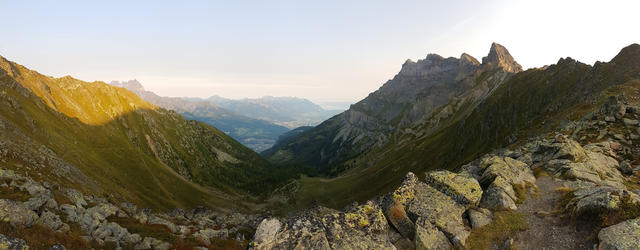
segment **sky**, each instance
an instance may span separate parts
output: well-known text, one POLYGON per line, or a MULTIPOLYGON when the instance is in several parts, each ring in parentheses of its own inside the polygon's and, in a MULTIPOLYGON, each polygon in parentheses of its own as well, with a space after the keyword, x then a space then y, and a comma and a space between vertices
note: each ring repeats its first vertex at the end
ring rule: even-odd
POLYGON ((589 64, 599 61, 608 61, 627 45, 640 42, 640 0, 578 1, 567 0, 509 1, 490 0, 486 1, 330 1, 20 1, 0 0, 0 10, 3 16, 2 34, 0 38, 0 55, 47 75, 58 77, 69 75, 85 81, 103 81, 137 79, 148 89, 164 96, 182 96, 205 97, 216 95, 231 98, 270 96, 295 96, 317 101, 356 102, 377 89, 396 74, 406 59, 418 60, 430 53, 456 57, 465 52, 479 59, 486 55, 492 42, 503 44, 524 68, 539 67, 555 63, 562 57, 570 57, 589 64))

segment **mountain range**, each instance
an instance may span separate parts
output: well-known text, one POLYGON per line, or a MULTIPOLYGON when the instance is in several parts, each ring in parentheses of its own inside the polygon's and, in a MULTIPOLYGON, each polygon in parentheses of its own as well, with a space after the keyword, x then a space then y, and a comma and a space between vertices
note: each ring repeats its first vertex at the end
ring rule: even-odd
POLYGON ((592 249, 635 249, 640 243, 640 113, 640 44, 628 45, 609 61, 588 65, 566 57, 552 65, 524 70, 503 46, 494 42, 480 61, 465 53, 458 58, 430 54, 418 61, 406 60, 397 74, 364 99, 315 126, 303 126, 268 136, 275 144, 260 155, 216 128, 216 122, 229 121, 229 127, 248 126, 309 125, 332 114, 303 99, 266 97, 258 99, 230 100, 213 96, 207 99, 161 97, 145 90, 139 82, 84 82, 68 76, 57 78, 46 76, 0 57, 0 244, 16 247, 27 244, 48 247, 59 244, 81 248, 191 249, 196 247, 250 249, 592 249))
POLYGON ((233 100, 215 96, 205 99, 198 98, 162 97, 145 89, 141 83, 134 79, 127 81, 111 81, 111 85, 125 88, 135 93, 145 100, 155 105, 178 112, 186 118, 204 122, 221 130, 244 145, 259 153, 271 147, 282 134, 298 126, 307 125, 314 125, 339 112, 338 110, 326 110, 306 99, 291 97, 265 97, 254 99, 233 100))

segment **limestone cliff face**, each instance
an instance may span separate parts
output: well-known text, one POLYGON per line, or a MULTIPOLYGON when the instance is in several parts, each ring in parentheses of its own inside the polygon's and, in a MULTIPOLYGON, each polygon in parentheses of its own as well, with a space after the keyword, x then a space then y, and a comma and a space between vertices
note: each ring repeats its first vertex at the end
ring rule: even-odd
MULTIPOLYGON (((424 59, 416 61, 408 60, 403 64, 399 73, 374 92, 341 114, 299 136, 277 144, 269 150, 265 151, 264 155, 278 162, 296 162, 323 168, 331 164, 336 164, 378 145, 385 143, 392 135, 403 132, 403 128, 429 118, 435 113, 443 113, 440 109, 457 98, 463 100, 471 98, 480 99, 511 75, 521 71, 522 67, 517 63, 503 46, 493 43, 490 49, 489 55, 484 58, 482 63, 465 53, 458 58, 445 58, 435 54, 430 54, 424 59), (296 154, 296 159, 281 156, 296 154), (465 95, 469 90, 474 93, 465 95), (477 80, 484 75, 483 79, 477 80)), ((459 107, 448 107, 446 111, 448 116, 459 107)))

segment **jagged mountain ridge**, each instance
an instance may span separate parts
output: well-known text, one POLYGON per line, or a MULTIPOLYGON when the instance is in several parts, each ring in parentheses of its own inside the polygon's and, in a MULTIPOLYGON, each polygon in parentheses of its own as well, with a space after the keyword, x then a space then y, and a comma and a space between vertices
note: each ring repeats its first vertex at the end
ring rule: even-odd
POLYGON ((276 163, 293 163, 309 165, 337 175, 341 170, 335 170, 331 167, 339 165, 373 147, 383 145, 392 134, 402 132, 401 129, 428 117, 440 108, 471 89, 475 90, 468 98, 482 96, 513 74, 522 70, 504 47, 495 43, 490 48, 489 55, 483 59, 482 64, 467 54, 462 54, 460 58, 444 58, 435 54, 430 54, 423 60, 416 62, 407 60, 398 74, 377 90, 358 103, 352 105, 350 109, 328 120, 297 137, 282 141, 262 154, 276 163), (485 80, 475 81, 484 74, 485 80))
POLYGON ((142 84, 135 79, 127 81, 111 81, 111 85, 125 88, 135 93, 145 100, 153 104, 167 109, 176 111, 188 119, 201 121, 219 129, 238 141, 257 152, 260 152, 272 146, 280 135, 288 131, 288 128, 260 119, 255 119, 220 107, 210 102, 191 98, 169 97, 163 97, 159 96, 153 92, 145 90, 142 84))
MULTIPOLYGON (((609 97, 609 89, 617 86, 631 83, 640 78, 639 45, 635 44, 625 48, 608 63, 599 62, 592 66, 581 63, 569 58, 559 60, 557 64, 542 68, 530 69, 507 78, 480 98, 464 102, 456 100, 446 105, 432 117, 407 128, 402 132, 394 134, 385 145, 374 148, 346 162, 344 169, 349 169, 337 178, 332 179, 312 178, 302 179, 298 194, 298 206, 307 206, 313 202, 318 202, 334 207, 341 207, 355 199, 361 201, 390 190, 397 185, 407 171, 417 172, 433 169, 455 169, 494 148, 518 142, 522 139, 549 131, 569 120, 574 120, 595 109, 609 97), (456 112, 443 112, 448 115, 440 115, 445 109, 456 112)), ((478 77, 478 81, 488 80, 485 74, 478 77)))
POLYGON ((159 108, 143 100, 130 91, 110 86, 102 82, 87 83, 70 77, 55 78, 43 75, 0 57, 0 75, 1 95, 0 116, 2 135, 2 166, 29 175, 37 174, 42 180, 61 185, 67 185, 89 193, 108 193, 115 199, 129 200, 152 208, 189 207, 206 204, 214 207, 227 208, 236 206, 234 195, 250 192, 251 186, 270 185, 261 181, 270 165, 258 155, 218 130, 203 123, 187 120, 174 112, 159 108), (247 177, 254 174, 257 178, 247 177))

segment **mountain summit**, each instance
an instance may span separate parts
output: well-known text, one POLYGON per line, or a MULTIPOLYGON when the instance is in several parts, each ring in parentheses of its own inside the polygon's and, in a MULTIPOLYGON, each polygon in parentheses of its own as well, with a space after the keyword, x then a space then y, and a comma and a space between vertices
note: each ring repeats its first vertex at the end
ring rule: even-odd
POLYGON ((506 71, 516 73, 522 71, 522 67, 516 62, 506 48, 503 46, 494 42, 491 46, 490 51, 488 56, 482 58, 482 64, 488 64, 493 65, 497 67, 502 67, 506 71))
POLYGON ((521 66, 512 58, 507 49, 497 43, 493 43, 488 54, 483 60, 482 64, 466 53, 459 58, 450 57, 446 58, 436 54, 428 54, 426 58, 415 62, 411 60, 405 61, 399 73, 377 90, 341 114, 332 118, 296 137, 281 141, 262 154, 273 161, 281 163, 297 163, 311 165, 328 172, 338 173, 347 166, 335 168, 329 166, 340 165, 349 159, 373 147, 383 145, 395 134, 404 133, 403 128, 421 121, 435 115, 441 117, 450 115, 464 103, 474 103, 512 75, 522 70, 521 66), (441 108, 455 99, 459 105, 446 109, 441 108), (484 74, 482 81, 475 80, 484 74))

